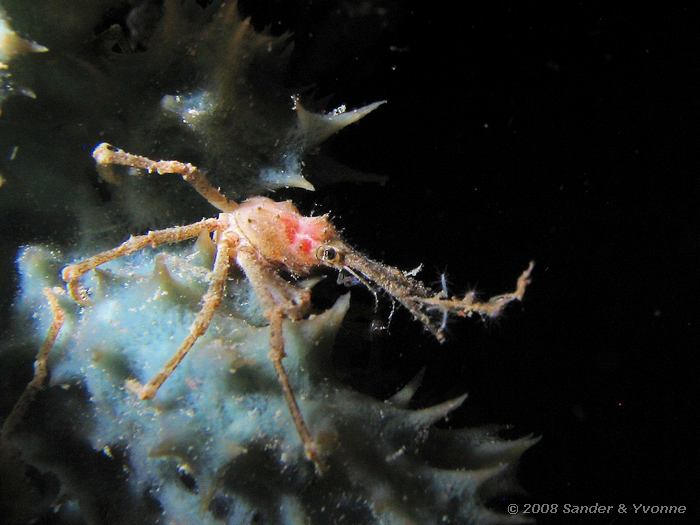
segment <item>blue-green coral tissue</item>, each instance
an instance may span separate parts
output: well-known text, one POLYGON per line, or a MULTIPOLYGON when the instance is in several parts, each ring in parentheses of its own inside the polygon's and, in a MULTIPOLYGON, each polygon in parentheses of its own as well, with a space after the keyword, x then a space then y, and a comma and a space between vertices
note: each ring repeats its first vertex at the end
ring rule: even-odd
MULTIPOLYGON (((91 293, 91 305, 83 309, 64 301, 68 319, 51 358, 51 385, 47 396, 65 396, 66 390, 78 393, 46 422, 76 441, 87 440, 94 451, 119 464, 133 504, 148 508, 142 497, 157 502, 151 514, 112 516, 116 523, 223 523, 236 524, 253 522, 302 524, 365 523, 409 524, 450 523, 474 524, 520 522, 487 509, 482 503, 503 487, 504 473, 533 442, 529 437, 507 442, 497 438, 494 429, 445 430, 432 426, 461 404, 465 396, 417 411, 406 407, 419 382, 414 381, 385 403, 355 392, 334 377, 330 349, 349 305, 350 294, 343 295, 327 310, 284 326, 288 357, 284 360, 306 419, 329 466, 327 474, 318 476, 306 458, 268 357, 268 327, 261 325, 258 307, 245 281, 234 274, 225 300, 208 331, 152 401, 140 401, 123 387, 127 377, 147 381, 164 363, 187 333, 206 285, 208 267, 198 265, 197 252, 189 245, 156 255, 150 251, 108 264, 86 280, 91 293)), ((21 310, 40 312, 35 321, 40 334, 51 320, 40 293, 43 286, 52 285, 62 257, 37 246, 24 249, 18 261, 22 281, 21 310)), ((67 485, 63 490, 82 506, 98 507, 84 486, 72 486, 71 459, 55 460, 48 467, 67 485)), ((31 464, 47 437, 24 441, 25 456, 31 464)))

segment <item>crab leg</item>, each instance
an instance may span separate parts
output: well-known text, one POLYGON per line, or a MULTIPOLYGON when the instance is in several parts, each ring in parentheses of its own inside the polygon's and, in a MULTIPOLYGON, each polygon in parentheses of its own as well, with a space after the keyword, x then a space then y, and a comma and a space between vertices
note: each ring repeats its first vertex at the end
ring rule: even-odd
POLYGON ((287 373, 282 361, 286 355, 284 348, 283 322, 283 313, 279 308, 268 312, 270 323, 270 358, 274 367, 297 431, 303 443, 306 457, 314 463, 316 470, 321 474, 326 468, 320 460, 317 446, 302 415, 287 373))
POLYGON ((77 263, 66 266, 62 272, 62 278, 67 284, 68 291, 74 300, 83 305, 87 303, 87 294, 81 287, 78 280, 82 275, 109 261, 134 253, 150 245, 154 248, 161 244, 170 243, 175 243, 198 236, 202 231, 211 231, 219 227, 219 219, 207 219, 185 226, 174 227, 150 232, 145 235, 133 236, 117 247, 100 253, 77 263))
POLYGON ((53 319, 46 336, 37 354, 34 365, 34 374, 32 380, 28 383, 20 397, 5 420, 0 433, 0 443, 6 441, 7 437, 14 429, 39 391, 43 388, 48 374, 48 356, 53 347, 63 325, 65 316, 63 310, 59 305, 57 295, 65 293, 61 288, 51 288, 45 287, 43 292, 49 304, 53 319))
POLYGON ((223 233, 217 244, 217 251, 209 287, 204 297, 202 306, 190 328, 190 332, 175 353, 159 372, 146 384, 142 385, 134 379, 128 380, 126 385, 128 389, 136 394, 141 399, 152 399, 162 385, 175 370, 185 357, 199 337, 206 333, 213 317, 223 298, 230 265, 230 259, 234 253, 237 241, 231 234, 223 233))
POLYGON ((179 174, 186 182, 190 183, 197 192, 216 208, 224 212, 230 212, 239 207, 237 203, 228 199, 215 187, 209 181, 203 171, 191 164, 168 160, 155 161, 145 157, 128 153, 107 143, 100 143, 93 152, 93 157, 98 165, 120 165, 142 169, 160 174, 179 174))
POLYGON ((286 355, 284 347, 283 321, 285 317, 294 319, 300 317, 308 306, 310 300, 308 291, 300 289, 282 280, 273 272, 268 270, 264 263, 259 260, 254 251, 247 249, 240 249, 237 258, 237 262, 244 271, 265 309, 265 314, 270 323, 270 350, 269 354, 298 434, 303 444, 306 457, 314 464, 316 471, 320 474, 324 472, 325 467, 319 455, 317 445, 311 434, 302 414, 297 401, 286 370, 282 362, 286 355))

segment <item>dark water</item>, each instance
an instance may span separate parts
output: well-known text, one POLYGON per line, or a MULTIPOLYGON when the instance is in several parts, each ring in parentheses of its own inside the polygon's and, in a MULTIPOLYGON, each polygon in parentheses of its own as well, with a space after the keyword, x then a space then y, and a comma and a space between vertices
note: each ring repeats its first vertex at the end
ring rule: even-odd
MULTIPOLYGON (((537 260, 534 281, 522 309, 515 307, 496 323, 455 322, 447 345, 437 345, 403 314, 393 326, 391 340, 375 337, 375 366, 407 377, 424 365, 427 369, 422 399, 425 403, 468 391, 471 397, 451 422, 455 424, 512 423, 516 433, 543 435, 542 441, 525 455, 519 477, 531 495, 517 502, 560 504, 558 515, 536 515, 540 523, 679 523, 699 517, 695 487, 698 477, 694 357, 698 344, 697 292, 700 251, 697 204, 700 199, 698 171, 698 42, 691 11, 667 8, 656 11, 570 6, 553 10, 521 7, 516 3, 493 7, 471 5, 458 11, 451 3, 423 3, 414 7, 380 1, 390 14, 341 22, 331 11, 318 16, 319 29, 308 29, 296 11, 284 19, 300 25, 298 52, 310 55, 339 33, 357 46, 337 53, 338 68, 320 81, 319 93, 337 93, 337 101, 353 106, 384 98, 390 102, 330 145, 337 159, 391 177, 386 187, 348 186, 328 188, 309 198, 336 213, 349 238, 369 254, 407 269, 425 262, 422 278, 433 281, 446 269, 455 294, 473 286, 489 294, 508 288, 530 258, 537 260), (686 515, 633 514, 632 504, 687 505, 686 515), (614 504, 612 512, 582 517, 562 513, 565 505, 614 504), (617 513, 618 504, 626 504, 629 514, 617 513)), ((368 386, 369 390, 386 394, 391 384, 368 386)), ((311 13, 320 7, 302 2, 311 13)))

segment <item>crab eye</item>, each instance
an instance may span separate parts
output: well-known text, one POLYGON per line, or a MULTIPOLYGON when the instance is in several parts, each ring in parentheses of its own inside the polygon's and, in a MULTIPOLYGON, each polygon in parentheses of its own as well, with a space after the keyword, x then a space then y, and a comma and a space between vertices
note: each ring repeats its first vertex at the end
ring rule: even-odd
POLYGON ((339 252, 334 247, 330 246, 320 246, 317 251, 317 258, 321 260, 321 261, 333 263, 338 261, 339 257, 339 252))

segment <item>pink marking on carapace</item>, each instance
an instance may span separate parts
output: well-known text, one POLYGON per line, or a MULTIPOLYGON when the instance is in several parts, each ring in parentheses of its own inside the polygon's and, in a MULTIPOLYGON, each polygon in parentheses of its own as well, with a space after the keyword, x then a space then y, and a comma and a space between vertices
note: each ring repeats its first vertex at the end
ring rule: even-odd
POLYGON ((308 256, 317 245, 324 240, 326 232, 324 231, 326 223, 323 217, 306 217, 299 215, 285 215, 280 218, 283 225, 287 239, 291 248, 308 256))
POLYGON ((311 240, 307 239, 309 238, 300 239, 299 248, 303 253, 308 254, 311 252, 312 245, 311 240))
POLYGON ((296 238, 299 230, 299 222, 298 218, 290 215, 284 215, 280 219, 284 227, 288 242, 291 244, 294 244, 296 238))

